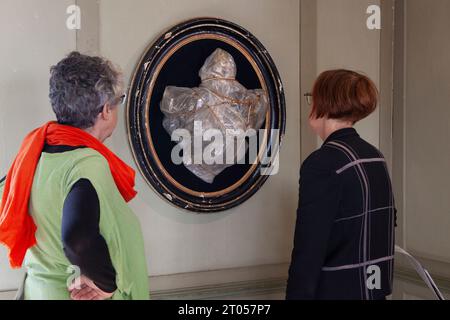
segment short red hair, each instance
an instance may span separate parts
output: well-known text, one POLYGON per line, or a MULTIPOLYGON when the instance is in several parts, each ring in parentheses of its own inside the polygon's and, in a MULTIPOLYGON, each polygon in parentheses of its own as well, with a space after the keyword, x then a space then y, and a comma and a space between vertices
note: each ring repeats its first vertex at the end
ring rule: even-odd
POLYGON ((335 70, 326 71, 320 74, 314 85, 312 94, 313 106, 311 116, 315 118, 342 119, 355 123, 365 118, 376 110, 378 99, 378 91, 373 81, 366 76, 350 70, 339 69, 335 70))

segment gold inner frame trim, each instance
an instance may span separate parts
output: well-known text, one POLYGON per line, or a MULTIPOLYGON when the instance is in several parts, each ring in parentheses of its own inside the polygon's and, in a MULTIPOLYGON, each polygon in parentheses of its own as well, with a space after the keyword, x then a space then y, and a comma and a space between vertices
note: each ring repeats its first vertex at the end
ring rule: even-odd
MULTIPOLYGON (((198 34, 184 40, 171 49, 168 53, 158 65, 151 79, 146 99, 145 121, 146 135, 149 142, 151 153, 158 167, 166 179, 176 187, 188 194, 199 197, 214 197, 223 195, 236 189, 253 174, 259 162, 255 163, 251 167, 241 179, 234 184, 222 190, 214 192, 200 192, 187 188, 176 180, 170 175, 162 164, 156 152, 152 139, 150 131, 150 100, 153 88, 161 70, 170 57, 183 46, 192 42, 205 39, 212 39, 222 41, 232 46, 241 52, 251 64, 258 77, 258 78, 263 89, 267 95, 268 90, 261 71, 252 57, 244 48, 234 41, 224 36, 213 34, 198 34)), ((270 127, 270 111, 268 111, 266 117, 266 123, 265 128, 270 127)), ((267 139, 267 131, 264 136, 264 139, 261 145, 265 146, 267 139)), ((260 152, 257 159, 260 159, 263 152, 265 152, 266 146, 260 152)), ((143 153, 148 164, 150 164, 147 157, 147 154, 143 153)))

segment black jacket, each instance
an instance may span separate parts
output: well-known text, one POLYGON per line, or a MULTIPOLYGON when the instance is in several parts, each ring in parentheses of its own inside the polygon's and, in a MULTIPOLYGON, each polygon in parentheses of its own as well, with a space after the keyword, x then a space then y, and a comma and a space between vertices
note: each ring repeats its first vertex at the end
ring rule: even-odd
POLYGON ((394 235, 396 213, 391 183, 386 163, 382 154, 374 147, 362 139, 352 127, 334 132, 324 143, 321 148, 309 156, 302 166, 300 173, 300 191, 294 242, 287 289, 286 299, 353 299, 364 300, 383 299, 392 292, 393 275, 394 235))

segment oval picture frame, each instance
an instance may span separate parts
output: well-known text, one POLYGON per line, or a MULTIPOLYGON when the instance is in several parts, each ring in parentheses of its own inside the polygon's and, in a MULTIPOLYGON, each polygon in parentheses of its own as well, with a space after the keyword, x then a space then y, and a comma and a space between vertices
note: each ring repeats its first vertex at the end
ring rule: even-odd
POLYGON ((285 134, 286 118, 284 89, 277 69, 267 50, 251 33, 240 26, 231 22, 215 18, 196 18, 176 25, 162 35, 146 49, 139 62, 132 77, 127 104, 127 128, 130 147, 139 170, 147 183, 164 199, 176 206, 190 212, 205 213, 224 211, 240 205, 256 193, 267 180, 271 173, 270 169, 278 159, 279 146, 285 134), (200 82, 198 71, 207 57, 217 48, 221 48, 232 54, 238 69, 236 79, 248 89, 263 88, 269 99, 269 107, 259 140, 258 157, 249 164, 236 164, 226 169, 216 177, 213 184, 206 183, 188 171, 182 164, 176 165, 170 160, 171 150, 176 144, 162 126, 163 116, 159 105, 165 87, 169 85, 187 87, 196 87, 200 82), (269 161, 262 161, 263 157, 269 161))

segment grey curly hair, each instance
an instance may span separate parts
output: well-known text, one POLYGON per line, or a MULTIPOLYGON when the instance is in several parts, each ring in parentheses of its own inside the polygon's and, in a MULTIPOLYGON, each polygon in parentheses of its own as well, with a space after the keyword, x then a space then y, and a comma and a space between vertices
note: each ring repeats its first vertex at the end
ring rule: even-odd
POLYGON ((56 115, 58 123, 85 129, 94 125, 97 116, 102 110, 105 104, 109 102, 112 103, 118 96, 122 94, 123 86, 122 75, 119 69, 117 68, 109 61, 100 57, 94 57, 81 54, 78 52, 72 52, 56 65, 51 67, 50 71, 51 75, 49 84, 50 88, 49 96, 53 110, 56 115))

